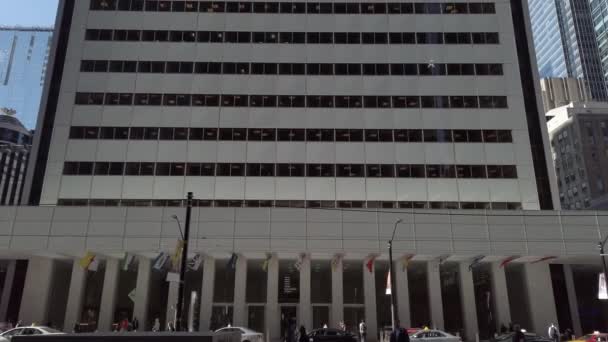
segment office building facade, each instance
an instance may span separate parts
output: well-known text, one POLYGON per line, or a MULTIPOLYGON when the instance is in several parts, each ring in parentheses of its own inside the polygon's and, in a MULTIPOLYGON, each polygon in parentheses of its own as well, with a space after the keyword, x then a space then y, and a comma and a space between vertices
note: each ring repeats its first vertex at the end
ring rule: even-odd
POLYGON ((591 5, 588 0, 529 0, 529 5, 539 71, 542 78, 558 77, 559 78, 568 77, 584 79, 594 100, 603 101, 608 99, 605 80, 603 76, 602 62, 600 56, 592 14, 591 5))
POLYGON ((158 317, 164 327, 174 314, 178 283, 166 281, 168 272, 175 271, 160 253, 172 253, 184 221, 184 194, 195 193, 190 242, 191 271, 187 272, 186 293, 197 293, 190 310, 195 329, 206 330, 230 324, 263 331, 268 341, 279 341, 285 332, 283 320, 292 317, 309 330, 327 324, 336 328, 342 320, 351 332, 362 318, 367 322, 369 340, 375 341, 391 319, 385 288, 388 265, 385 243, 399 218, 394 250, 398 274, 395 286, 403 326, 430 326, 461 333, 468 342, 489 335, 512 320, 539 332, 554 320, 584 331, 576 314, 592 290, 574 288, 570 280, 581 274, 595 278, 597 257, 590 254, 600 228, 595 216, 570 220, 556 211, 558 200, 531 42, 531 34, 525 2, 516 0, 436 2, 254 2, 63 0, 54 42, 51 75, 47 79, 24 203, 35 205, 0 210, 1 227, 10 227, 0 251, 15 266, 15 259, 28 259, 25 276, 6 282, 2 295, 24 289, 18 310, 7 304, 24 322, 53 321, 68 329, 77 324, 107 331, 117 319, 137 317, 146 331, 158 317), (581 273, 568 267, 569 263, 592 264, 581 273), (582 223, 589 226, 583 236, 570 230, 582 223))
POLYGON ((565 106, 572 102, 586 102, 591 100, 587 85, 583 79, 569 78, 545 78, 541 80, 541 85, 540 85, 544 110, 547 112, 555 108, 565 106))
POLYGON ((53 29, 48 28, 6 27, 0 27, 0 107, 10 108, 16 111, 18 118, 29 131, 35 127, 38 115, 52 38, 53 29))
POLYGON ((25 181, 27 163, 31 147, 32 135, 14 115, 15 112, 4 108, 0 108, 0 205, 19 205, 21 202, 21 197, 25 181))

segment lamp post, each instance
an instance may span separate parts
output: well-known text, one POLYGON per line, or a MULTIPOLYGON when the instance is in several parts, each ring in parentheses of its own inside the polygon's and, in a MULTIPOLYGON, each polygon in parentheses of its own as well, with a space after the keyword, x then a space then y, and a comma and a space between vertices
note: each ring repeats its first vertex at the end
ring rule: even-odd
POLYGON ((606 264, 605 255, 606 255, 604 249, 605 245, 608 240, 608 234, 604 239, 604 240, 598 243, 598 246, 600 250, 600 255, 602 262, 603 269, 604 275, 604 281, 606 281, 608 274, 608 269, 606 264))
POLYGON ((393 232, 391 238, 388 242, 389 262, 389 269, 391 288, 391 294, 390 292, 391 300, 391 312, 392 326, 393 332, 397 328, 398 314, 396 307, 397 307, 396 302, 396 292, 395 275, 393 269, 392 249, 392 245, 398 224, 402 222, 402 219, 398 219, 394 224, 393 232))
MULTIPOLYGON (((193 193, 188 191, 187 198, 185 229, 182 235, 182 245, 181 262, 179 278, 178 293, 176 308, 176 331, 180 331, 184 330, 183 323, 183 309, 184 295, 185 275, 187 262, 189 234, 193 197, 193 193)), ((181 234, 181 226, 175 214, 174 218, 178 222, 178 226, 181 234)))

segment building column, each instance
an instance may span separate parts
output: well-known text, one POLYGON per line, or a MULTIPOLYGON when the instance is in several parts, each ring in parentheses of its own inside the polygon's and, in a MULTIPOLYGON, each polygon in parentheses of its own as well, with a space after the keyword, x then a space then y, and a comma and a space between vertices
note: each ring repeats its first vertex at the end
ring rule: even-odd
POLYGON ((444 321, 440 274, 440 264, 436 259, 431 261, 427 262, 427 272, 429 300, 432 328, 443 330, 444 328, 444 321))
POLYGON ((400 267, 399 262, 394 260, 393 265, 393 270, 395 273, 394 277, 396 284, 391 284, 391 287, 396 289, 397 303, 397 308, 400 324, 401 322, 401 327, 411 327, 411 323, 409 293, 409 289, 407 269, 406 267, 400 267))
POLYGON ((299 311, 300 325, 303 325, 307 331, 312 331, 312 314, 311 291, 311 263, 310 256, 308 255, 302 259, 302 263, 300 269, 300 279, 299 288, 300 292, 299 305, 299 311))
POLYGON ((236 265, 235 274, 235 288, 234 293, 233 316, 233 326, 247 326, 247 317, 246 296, 247 268, 247 259, 243 255, 239 255, 236 265))
MULTIPOLYGON (((173 282, 169 282, 168 294, 167 298, 166 311, 166 316, 165 322, 171 322, 176 323, 176 314, 177 302, 179 294, 179 282, 171 281, 173 282)), ((184 297, 185 305, 190 302, 185 298, 190 298, 184 293, 184 297)), ((185 324, 185 322, 182 323, 185 324)))
POLYGON ((11 296, 14 280, 15 272, 17 261, 15 260, 10 260, 8 262, 4 285, 2 289, 2 293, 0 299, 0 321, 5 323, 8 319, 7 315, 8 313, 8 308, 11 296))
POLYGON ((491 264, 492 291, 496 318, 497 330, 495 331, 500 331, 500 327, 503 323, 506 327, 512 321, 511 317, 510 306, 505 271, 504 267, 500 267, 500 262, 496 262, 491 264))
POLYGON ((335 265, 332 265, 332 299, 331 310, 330 325, 334 328, 338 328, 339 323, 344 321, 344 307, 343 284, 343 262, 341 258, 336 260, 335 265))
POLYGON ((524 276, 526 289, 528 297, 529 308, 533 331, 539 333, 544 332, 551 323, 557 324, 557 313, 549 265, 548 263, 539 263, 533 264, 529 263, 524 265, 524 276))
POLYGON ((133 318, 137 318, 140 323, 141 331, 147 331, 150 324, 148 318, 149 299, 150 289, 151 269, 152 263, 151 259, 139 256, 138 261, 138 270, 136 284, 134 305, 133 318))
POLYGON ((264 335, 268 336, 268 342, 277 342, 280 338, 280 314, 278 302, 279 260, 275 254, 268 262, 267 271, 267 300, 265 314, 266 334, 264 335))
POLYGON ((84 297, 85 294, 86 278, 88 271, 80 266, 79 260, 75 260, 73 263, 70 284, 64 324, 64 330, 71 332, 75 325, 80 322, 84 297))
POLYGON ((202 287, 201 291, 200 320, 199 327, 200 331, 208 331, 210 327, 211 318, 213 302, 215 275, 215 259, 211 257, 207 256, 204 260, 203 272, 202 287))
MULTIPOLYGON (((578 306, 577 296, 573 277, 573 273, 571 265, 567 264, 563 264, 563 269, 564 273, 570 312, 573 327, 572 328, 574 332, 575 336, 581 336, 583 335, 580 317, 578 306)), ((560 327, 562 330, 569 327, 560 327)))
POLYGON ((365 313, 365 322, 367 326, 367 340, 372 342, 377 341, 377 336, 378 332, 377 325, 377 308, 376 299, 375 276, 375 264, 373 265, 371 273, 368 269, 366 264, 368 260, 366 258, 362 264, 363 270, 363 282, 365 313))
POLYGON ((105 271, 102 291, 101 302, 99 317, 98 330, 101 332, 106 332, 111 331, 112 325, 114 322, 114 318, 120 274, 120 260, 112 258, 107 258, 105 265, 105 271))
POLYGON ((55 264, 53 260, 48 258, 35 257, 29 260, 28 267, 23 292, 22 300, 20 309, 19 318, 25 325, 34 324, 46 324, 48 317, 49 305, 53 275, 55 264))
POLYGON ((469 263, 460 263, 459 266, 460 288, 461 301, 465 334, 462 340, 471 341, 475 341, 478 333, 479 333, 477 317, 474 285, 473 276, 473 272, 469 268, 469 263))

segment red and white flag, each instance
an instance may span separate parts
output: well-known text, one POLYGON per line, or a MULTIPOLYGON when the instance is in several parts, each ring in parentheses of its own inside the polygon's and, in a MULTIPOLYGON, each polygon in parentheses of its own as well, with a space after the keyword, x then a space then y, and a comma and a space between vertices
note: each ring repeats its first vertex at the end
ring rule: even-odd
POLYGON ((391 285, 391 275, 390 270, 387 274, 386 289, 385 295, 390 295, 392 294, 391 285))

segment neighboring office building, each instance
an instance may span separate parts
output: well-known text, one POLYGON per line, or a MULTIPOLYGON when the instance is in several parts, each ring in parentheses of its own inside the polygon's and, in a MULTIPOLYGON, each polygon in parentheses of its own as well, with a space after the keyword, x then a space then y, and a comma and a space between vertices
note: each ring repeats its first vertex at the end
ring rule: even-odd
POLYGON ((553 117, 548 123, 550 137, 560 193, 560 201, 563 209, 608 209, 608 146, 608 103, 587 102, 585 103, 573 103, 550 111, 546 114, 553 117))
POLYGON ((569 78, 545 78, 541 80, 541 91, 544 109, 547 112, 555 108, 567 105, 572 102, 583 102, 590 101, 590 95, 587 88, 586 83, 583 79, 569 78))
POLYGON ((34 129, 38 115, 52 38, 53 29, 49 28, 23 27, 0 27, 0 107, 5 107, 15 109, 19 119, 27 129, 34 129))
POLYGON ((592 17, 600 56, 603 69, 603 74, 606 81, 608 84, 608 28, 607 24, 608 16, 608 1, 604 0, 589 0, 592 13, 592 17))
POLYGON ((5 108, 0 108, 0 205, 18 205, 21 201, 21 196, 23 189, 26 172, 27 163, 30 151, 32 138, 32 132, 28 131, 15 116, 15 111, 5 108))
POLYGON ((2 210, 1 218, 12 228, 0 250, 9 259, 21 254, 29 260, 19 318, 26 322, 52 321, 69 328, 82 320, 105 332, 119 313, 138 318, 144 331, 157 316, 164 324, 175 302, 175 283, 166 284, 166 273, 150 267, 159 252, 173 250, 178 232, 173 215, 183 218, 185 192, 195 192, 190 253, 204 253, 202 267, 188 275, 186 293, 200 292, 200 330, 227 324, 245 325, 266 333, 269 342, 281 338, 281 317, 295 316, 307 329, 345 321, 351 331, 365 317, 370 341, 376 340, 379 329, 390 324, 389 300, 384 290, 387 269, 385 236, 399 217, 405 220, 397 235, 394 254, 399 257, 398 293, 399 312, 406 327, 428 325, 454 332, 464 330, 467 341, 474 341, 478 332, 488 339, 500 325, 519 321, 531 330, 543 331, 569 300, 554 300, 552 273, 571 274, 564 266, 576 251, 586 264, 586 246, 555 243, 555 216, 529 221, 528 215, 557 208, 558 199, 540 94, 525 2, 517 0, 395 3, 373 2, 239 2, 62 0, 50 77, 46 86, 25 203, 41 206, 2 210), (95 252, 101 263, 96 271, 85 271, 76 260, 88 251, 95 252), (138 261, 123 271, 119 260, 128 252, 138 261), (463 209, 506 209, 498 219, 481 211, 463 209), (543 262, 544 253, 561 257, 554 268, 543 262), (506 255, 518 260, 517 266, 500 268, 506 255), (227 265, 231 254, 239 255, 236 264, 227 265), (515 305, 509 305, 507 279, 515 305), (453 213, 429 209, 455 209, 453 213))
POLYGON ((533 30, 534 42, 538 64, 538 68, 541 78, 565 77, 576 78, 583 78, 587 83, 591 96, 594 100, 603 101, 608 100, 607 91, 597 42, 595 38, 594 24, 591 15, 591 8, 588 0, 528 0, 533 30))

